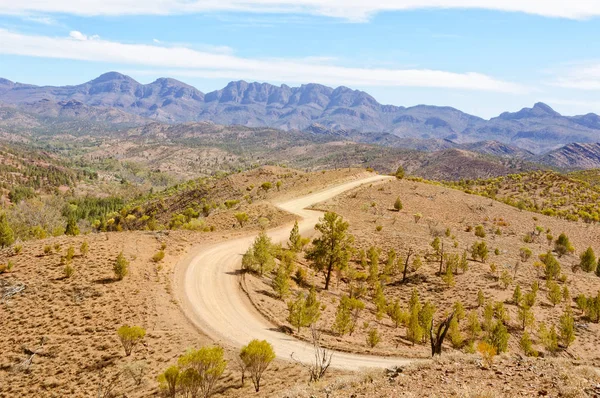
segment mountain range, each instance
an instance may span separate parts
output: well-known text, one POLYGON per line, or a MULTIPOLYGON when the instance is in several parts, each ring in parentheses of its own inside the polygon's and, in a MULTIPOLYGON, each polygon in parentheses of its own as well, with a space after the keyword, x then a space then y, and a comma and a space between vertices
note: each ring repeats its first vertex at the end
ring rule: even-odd
POLYGON ((493 142, 507 147, 493 150, 539 154, 548 152, 572 143, 594 143, 600 140, 600 116, 593 114, 569 117, 561 115, 545 104, 539 103, 514 113, 506 112, 494 118, 487 120, 447 107, 421 105, 410 107, 382 105, 367 93, 345 87, 332 88, 317 84, 307 84, 299 87, 279 86, 263 83, 231 82, 225 88, 205 94, 193 87, 174 79, 162 78, 148 84, 141 84, 130 77, 116 72, 108 72, 91 81, 79 85, 58 87, 29 85, 0 78, 0 104, 33 114, 62 119, 77 118, 120 125, 140 125, 153 121, 171 124, 187 122, 208 121, 223 125, 240 125, 248 127, 270 127, 285 130, 300 130, 323 134, 337 134, 355 138, 359 141, 376 143, 381 140, 383 145, 415 147, 434 145, 443 147, 466 146, 481 142, 493 142))

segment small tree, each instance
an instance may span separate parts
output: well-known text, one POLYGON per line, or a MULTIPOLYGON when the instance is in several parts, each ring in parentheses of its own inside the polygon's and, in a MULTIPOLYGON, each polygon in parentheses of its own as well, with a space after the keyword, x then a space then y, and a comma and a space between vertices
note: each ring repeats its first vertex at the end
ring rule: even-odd
POLYGON ((299 334, 301 327, 308 326, 308 322, 306 316, 306 298, 302 292, 298 292, 296 300, 287 302, 288 310, 288 317, 287 319, 297 330, 299 334))
POLYGON ((520 257, 522 262, 526 262, 530 259, 532 255, 532 251, 528 248, 526 247, 522 247, 519 252, 520 257))
POLYGON ((517 285, 514 290, 513 292, 512 301, 515 305, 519 306, 522 298, 522 295, 520 285, 517 285))
POLYGON ((324 271, 326 275, 325 284, 325 290, 329 289, 331 277, 334 270, 341 270, 346 267, 353 250, 352 246, 354 239, 348 232, 349 224, 343 220, 343 218, 332 212, 328 212, 320 219, 320 222, 314 227, 322 235, 313 240, 313 246, 306 255, 307 259, 311 260, 317 270, 324 271))
POLYGON ((243 227, 246 222, 248 222, 249 218, 248 214, 244 212, 238 212, 240 213, 235 213, 235 217, 241 228, 242 227, 243 227))
POLYGON ((561 266, 557 259, 549 252, 541 256, 541 259, 545 267, 544 269, 545 275, 547 280, 552 280, 556 279, 560 276, 561 270, 561 266))
POLYGON ((245 367, 250 373, 253 384, 256 392, 259 392, 260 386, 260 381, 264 372, 275 358, 275 353, 271 344, 264 340, 260 341, 255 339, 241 349, 240 356, 245 365, 245 367))
POLYGON ((180 376, 181 376, 180 370, 178 366, 173 365, 168 368, 162 373, 158 377, 159 386, 162 391, 164 391, 165 395, 170 398, 175 398, 177 393, 177 388, 180 376))
POLYGON ((84 240, 81 245, 80 248, 80 252, 81 256, 86 257, 89 251, 89 245, 87 241, 88 240, 84 240))
POLYGON ((488 343, 495 347, 497 352, 501 353, 506 351, 508 347, 508 341, 510 336, 504 324, 501 320, 498 320, 493 328, 489 334, 487 339, 488 343))
POLYGON ((555 246, 554 248, 559 257, 561 257, 566 254, 574 252, 574 248, 570 242, 569 238, 563 233, 561 233, 555 242, 555 246))
POLYGON ((261 231, 254 241, 253 245, 248 250, 244 255, 242 259, 242 267, 251 271, 259 273, 261 276, 266 272, 271 271, 275 265, 275 259, 273 255, 273 245, 270 237, 266 233, 265 231, 261 231))
POLYGON ((397 328, 407 320, 408 314, 402 308, 398 299, 396 299, 394 303, 388 307, 387 312, 388 315, 395 326, 397 328))
POLYGON ((294 225, 290 233, 288 241, 288 248, 294 252, 298 252, 302 249, 301 245, 302 239, 301 233, 300 235, 298 221, 295 221, 294 225))
POLYGON ((469 314, 467 318, 467 331, 468 329, 470 339, 473 340, 477 339, 477 338, 481 332, 481 325, 477 311, 473 311, 469 312, 469 314))
MULTIPOLYGON (((193 385, 197 386, 196 391, 200 391, 202 397, 207 398, 213 394, 218 380, 226 369, 227 363, 223 358, 223 349, 219 347, 204 347, 197 350, 190 350, 179 358, 178 363, 180 367, 192 377, 193 385)), ((196 396, 194 393, 189 395, 196 396)))
POLYGON ((480 242, 476 242, 472 245, 471 250, 471 254, 473 258, 475 261, 479 258, 484 264, 487 259, 489 254, 486 242, 482 241, 480 242))
POLYGON ((289 293, 290 287, 290 276, 284 264, 280 264, 277 270, 276 276, 273 280, 273 288, 276 293, 278 299, 282 299, 286 297, 289 293))
POLYGON ((15 240, 14 233, 7 220, 6 214, 2 212, 0 215, 0 247, 2 248, 7 247, 13 244, 15 240))
POLYGON ((400 211, 403 209, 403 205, 401 201, 400 197, 397 197, 397 198, 394 203, 394 209, 399 212, 400 211))
POLYGON ((79 228, 77 224, 77 220, 73 217, 70 217, 67 223, 67 225, 65 229, 65 235, 77 236, 80 232, 79 228))
POLYGON ((423 330, 420 322, 419 321, 419 315, 421 306, 418 302, 417 305, 411 307, 407 327, 407 337, 413 344, 421 342, 423 335, 423 330))
POLYGON ((453 317, 450 323, 448 333, 449 338, 453 348, 458 349, 462 347, 464 343, 464 338, 460 330, 459 324, 456 318, 457 317, 453 317))
POLYGON ((539 329, 538 334, 540 339, 546 350, 552 353, 558 352, 558 334, 554 325, 549 331, 544 323, 541 323, 539 329))
POLYGON ((547 297, 550 302, 554 306, 555 306, 561 302, 562 298, 562 293, 560 287, 556 282, 550 281, 549 280, 547 288, 548 287, 547 297))
POLYGON ((117 330, 117 334, 122 344, 125 351, 126 356, 130 356, 135 346, 145 337, 146 331, 141 327, 137 326, 133 326, 123 325, 117 330))
POLYGON ((521 349, 522 349, 526 356, 537 356, 537 354, 533 348, 533 344, 530 336, 528 332, 524 331, 520 340, 519 345, 521 349))
POLYGON ((591 272, 595 271, 597 266, 597 262, 595 254, 592 248, 588 246, 588 248, 585 252, 581 254, 579 267, 586 272, 591 272))
POLYGON ((559 320, 559 331, 560 339, 565 347, 568 348, 575 339, 575 332, 574 317, 573 319, 571 308, 567 305, 564 312, 561 316, 559 320))
POLYGON ((477 295, 477 307, 481 307, 484 305, 485 301, 485 297, 481 289, 479 289, 477 295))
POLYGON ((512 278, 508 271, 507 270, 503 270, 500 279, 503 289, 506 290, 508 287, 512 282, 512 278))
POLYGON ((366 337, 367 344, 370 348, 374 348, 381 340, 381 338, 377 329, 373 328, 368 331, 367 338, 366 337))
POLYGON ((113 266, 113 270, 116 278, 118 280, 122 280, 128 273, 129 262, 128 262, 124 256, 123 252, 121 251, 117 257, 113 266))
POLYGON ((484 341, 483 341, 478 344, 477 349, 481 356, 486 367, 491 367, 493 363, 494 358, 497 354, 496 347, 484 341))
POLYGON ((520 307, 519 306, 517 313, 517 317, 521 324, 523 330, 526 330, 527 327, 532 327, 535 321, 534 314, 530 307, 525 305, 524 305, 520 307))
POLYGON ((396 171, 395 176, 399 180, 404 178, 405 174, 405 171, 403 167, 401 166, 399 166, 396 171))

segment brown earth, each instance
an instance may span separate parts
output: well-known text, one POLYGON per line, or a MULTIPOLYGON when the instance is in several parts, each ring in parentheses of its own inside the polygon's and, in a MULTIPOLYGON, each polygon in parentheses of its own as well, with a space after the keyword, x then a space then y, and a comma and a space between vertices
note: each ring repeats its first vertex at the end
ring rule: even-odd
MULTIPOLYGON (((384 267, 388 250, 395 249, 404 258, 410 247, 421 256, 424 265, 416 272, 411 274, 406 284, 400 283, 400 276, 393 277, 384 288, 389 303, 398 298, 405 309, 413 289, 417 289, 422 303, 429 301, 437 307, 436 319, 441 320, 443 313, 448 313, 455 302, 461 301, 467 311, 477 310, 482 320, 483 309, 476 306, 477 291, 481 289, 488 301, 503 302, 510 315, 509 330, 512 335, 509 342, 509 352, 520 352, 519 342, 522 332, 517 319, 517 306, 512 304, 512 295, 516 284, 520 285, 523 294, 528 292, 533 282, 538 280, 540 287, 534 309, 536 326, 528 329, 538 350, 544 351, 536 337, 538 325, 543 321, 549 326, 557 323, 563 312, 564 303, 553 307, 546 296, 547 290, 544 280, 533 265, 539 255, 551 249, 544 234, 531 244, 523 243, 523 237, 540 225, 557 236, 564 231, 576 248, 575 254, 559 258, 572 300, 579 294, 596 295, 600 288, 600 278, 592 273, 574 272, 571 267, 579 263, 579 254, 590 246, 600 253, 600 226, 562 220, 528 212, 484 198, 439 186, 404 180, 387 182, 383 187, 360 188, 314 207, 337 212, 349 222, 351 233, 356 237, 356 248, 366 250, 371 246, 381 247, 380 270, 384 267), (444 240, 446 252, 461 254, 477 241, 486 240, 490 252, 487 264, 469 259, 469 271, 455 275, 455 287, 448 287, 438 275, 439 261, 427 260, 433 251, 429 244, 437 233, 444 240), (511 276, 515 276, 515 264, 517 264, 516 277, 507 289, 503 289, 498 278, 505 269, 511 276), (520 247, 529 247, 533 253, 532 258, 523 264, 519 259, 520 247), (486 239, 477 238, 473 232, 476 225, 483 225, 486 231, 486 239), (404 207, 400 212, 392 211, 396 197, 401 197, 404 207), (414 213, 422 213, 421 221, 415 223, 414 213), (496 273, 492 274, 490 267, 492 263, 497 265, 496 273), (453 239, 443 234, 448 228, 453 239), (468 226, 474 227, 471 232, 465 232, 468 226), (499 228, 501 235, 494 233, 499 228)), ((405 327, 395 328, 387 315, 380 320, 375 317, 376 310, 368 292, 363 299, 367 306, 361 315, 356 332, 351 336, 340 337, 331 331, 339 298, 349 290, 346 277, 334 279, 330 291, 321 290, 324 285, 324 276, 313 272, 306 261, 300 257, 299 265, 308 271, 310 283, 314 283, 319 291, 321 301, 325 306, 319 326, 322 330, 325 343, 330 347, 343 351, 412 357, 428 357, 431 349, 425 344, 413 346, 406 338, 405 327), (366 341, 367 331, 376 327, 383 340, 374 348, 369 348, 366 341)), ((599 365, 600 325, 587 322, 571 300, 570 305, 575 316, 577 338, 569 348, 558 353, 559 357, 580 358, 599 365)), ((274 297, 270 279, 251 276, 246 281, 253 301, 267 317, 277 324, 287 325, 287 303, 274 297)), ((303 329, 299 337, 308 338, 309 330, 303 329)), ((360 263, 355 261, 351 266, 363 272, 360 263)))

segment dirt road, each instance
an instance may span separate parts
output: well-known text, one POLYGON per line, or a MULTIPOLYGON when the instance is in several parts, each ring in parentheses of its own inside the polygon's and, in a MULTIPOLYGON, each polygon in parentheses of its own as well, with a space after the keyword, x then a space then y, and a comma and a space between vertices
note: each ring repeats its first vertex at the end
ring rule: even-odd
MULTIPOLYGON (((219 344, 240 347, 253 339, 264 339, 270 342, 279 358, 289 360, 292 353, 295 359, 305 362, 312 362, 314 354, 311 346, 290 336, 277 331, 275 327, 260 315, 244 295, 239 286, 239 271, 241 264, 241 258, 256 236, 248 236, 227 241, 193 250, 179 266, 178 289, 183 291, 179 293, 182 306, 190 320, 219 344)), ((302 218, 299 222, 300 231, 304 235, 311 235, 314 231, 314 227, 322 213, 305 209, 310 205, 321 202, 363 184, 378 182, 390 177, 374 176, 367 178, 345 183, 331 188, 277 205, 281 208, 302 218)), ((332 367, 354 370, 367 367, 387 367, 408 363, 408 359, 357 355, 335 351, 332 362, 332 367)), ((288 239, 291 225, 268 231, 274 242, 282 242, 288 239)))

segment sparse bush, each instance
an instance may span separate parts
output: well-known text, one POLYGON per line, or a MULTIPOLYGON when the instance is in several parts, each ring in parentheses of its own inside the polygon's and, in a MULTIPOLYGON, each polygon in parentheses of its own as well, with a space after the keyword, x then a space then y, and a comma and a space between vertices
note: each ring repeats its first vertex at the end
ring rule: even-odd
POLYGON ((116 259, 114 264, 113 267, 113 271, 117 280, 122 280, 128 273, 129 263, 122 252, 120 252, 116 259))
POLYGON ((125 351, 126 356, 130 356, 133 350, 138 343, 145 337, 146 331, 142 327, 136 326, 123 325, 117 330, 117 334, 122 344, 125 351))
POLYGON ((159 386, 160 388, 168 398, 176 398, 178 384, 181 374, 180 370, 178 366, 173 365, 168 368, 162 373, 158 377, 159 386))
POLYGON ((548 352, 555 353, 558 349, 558 335, 554 326, 549 330, 547 329, 546 324, 542 322, 539 327, 538 336, 544 347, 548 352))
POLYGON ((422 217, 422 214, 420 213, 416 213, 413 215, 415 223, 418 223, 422 217))
POLYGON ((395 174, 394 174, 397 179, 403 179, 405 175, 405 171, 403 167, 401 166, 400 165, 397 169, 395 174))
POLYGON ((526 356, 531 356, 535 357, 537 356, 537 352, 533 349, 533 346, 531 338, 528 332, 524 331, 520 340, 519 344, 520 348, 521 348, 526 356))
POLYGON ((234 215, 236 219, 240 226, 241 227, 243 227, 245 223, 249 220, 249 218, 247 214, 243 212, 239 212, 241 213, 237 213, 234 215))
POLYGON ((497 354, 496 348, 492 345, 484 341, 483 341, 478 344, 477 351, 481 354, 484 365, 489 369, 493 364, 494 358, 497 354))
POLYGON ((495 347, 497 353, 501 353, 506 351, 508 347, 508 342, 510 335, 507 330, 502 320, 498 320, 493 328, 489 334, 487 339, 488 343, 495 347))
POLYGON ((13 246, 14 253, 15 255, 19 255, 22 252, 23 246, 20 244, 13 246))
POLYGON ((367 338, 366 337, 367 344, 370 348, 374 348, 381 340, 381 338, 377 329, 373 328, 368 331, 367 338))
POLYGON ((545 275, 547 280, 554 280, 558 278, 561 272, 561 266, 557 259, 553 255, 549 252, 539 257, 544 265, 544 269, 545 275))
POLYGON ((500 281, 505 291, 512 282, 512 278, 508 271, 507 270, 503 270, 502 275, 501 273, 500 281))
POLYGON ((74 267, 69 263, 68 263, 64 266, 63 270, 64 276, 67 278, 71 278, 73 275, 75 271, 74 267))
POLYGON ((88 240, 84 240, 81 245, 80 248, 80 255, 83 257, 87 257, 87 255, 89 251, 89 245, 87 241, 88 240))
POLYGON ((512 301, 515 305, 519 306, 522 298, 522 295, 520 285, 517 285, 514 290, 513 292, 512 301))
POLYGON ((480 259, 484 264, 488 257, 488 250, 486 242, 482 241, 480 242, 476 242, 472 245, 471 250, 471 254, 474 260, 480 259))
POLYGON ((153 255, 152 260, 152 261, 156 263, 160 262, 164 259, 165 255, 164 251, 163 250, 159 250, 158 252, 153 255))
POLYGON ((522 262, 526 262, 530 259, 532 255, 532 251, 528 248, 526 247, 522 247, 519 252, 520 256, 522 262))
POLYGON ((52 249, 51 245, 45 245, 43 251, 45 255, 53 254, 52 253, 52 249))

